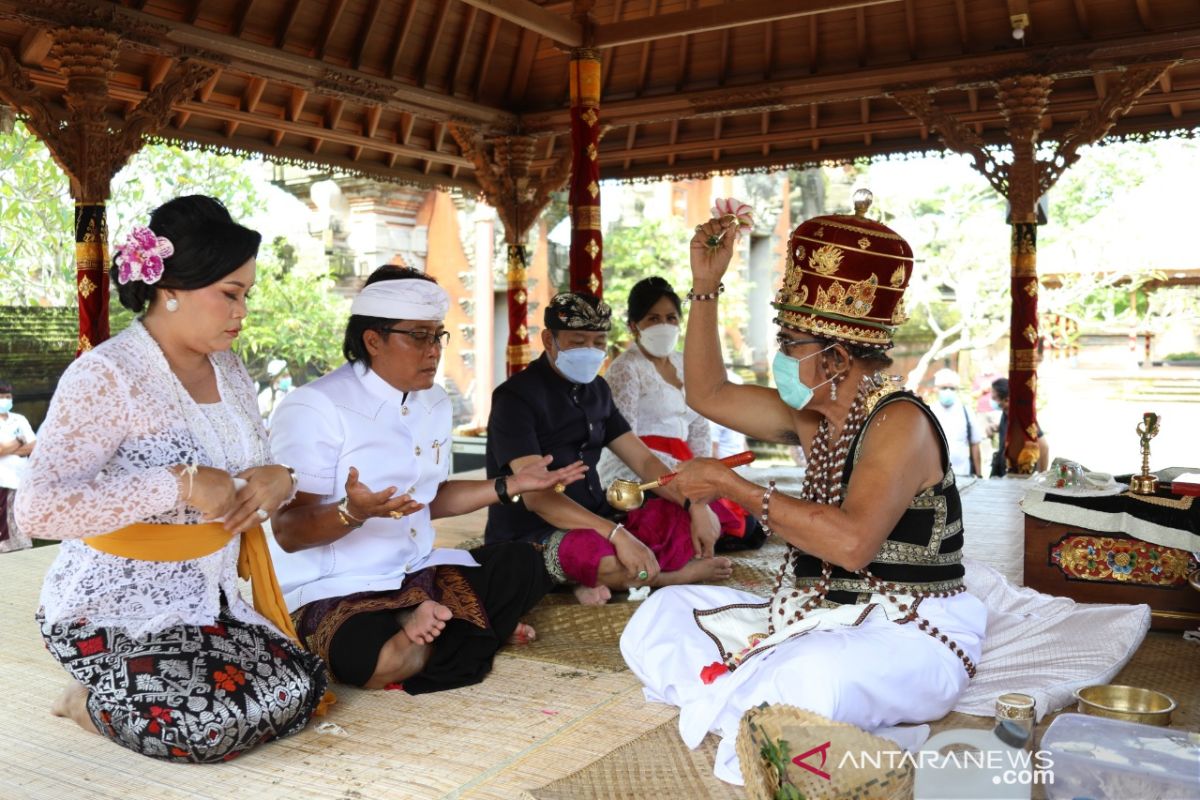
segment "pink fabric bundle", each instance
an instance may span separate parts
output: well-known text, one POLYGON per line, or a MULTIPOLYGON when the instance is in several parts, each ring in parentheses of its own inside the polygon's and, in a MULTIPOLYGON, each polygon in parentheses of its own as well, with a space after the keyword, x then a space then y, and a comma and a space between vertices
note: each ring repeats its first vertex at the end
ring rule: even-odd
MULTIPOLYGON (((679 506, 663 498, 651 497, 642 507, 629 512, 624 527, 653 551, 662 572, 672 572, 681 568, 694 557, 690 528, 690 515, 679 506)), ((606 556, 615 555, 615 548, 607 539, 608 531, 600 532, 590 529, 575 529, 568 532, 559 546, 559 558, 564 574, 571 580, 586 586, 595 586, 600 560, 606 556)), ((717 515, 722 531, 737 530, 742 523, 723 505, 714 503, 711 507, 717 515)))

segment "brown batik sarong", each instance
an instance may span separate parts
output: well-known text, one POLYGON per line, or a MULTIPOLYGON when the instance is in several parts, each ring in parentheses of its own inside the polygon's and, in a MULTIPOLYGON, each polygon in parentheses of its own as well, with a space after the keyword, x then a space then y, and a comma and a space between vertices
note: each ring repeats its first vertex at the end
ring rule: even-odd
POLYGON ((292 620, 305 647, 329 663, 330 644, 342 625, 356 615, 378 612, 396 612, 415 607, 427 600, 438 602, 450 609, 454 619, 463 620, 483 629, 489 626, 487 613, 471 586, 457 566, 439 566, 424 569, 406 576, 399 590, 357 593, 350 595, 325 599, 306 604, 292 613, 292 620))

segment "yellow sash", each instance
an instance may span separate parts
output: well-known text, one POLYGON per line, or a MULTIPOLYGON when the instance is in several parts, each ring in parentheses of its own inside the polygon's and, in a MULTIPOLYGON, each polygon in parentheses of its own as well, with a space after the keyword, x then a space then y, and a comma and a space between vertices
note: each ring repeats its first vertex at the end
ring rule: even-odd
MULTIPOLYGON (((137 523, 109 533, 84 538, 83 542, 91 548, 116 556, 145 561, 164 562, 192 560, 217 552, 227 544, 234 534, 228 531, 219 522, 191 525, 137 523)), ((251 581, 255 609, 298 645, 302 646, 287 609, 273 566, 262 526, 256 526, 243 533, 238 562, 238 573, 240 577, 251 581)), ((321 716, 337 699, 327 690, 316 711, 321 716)))

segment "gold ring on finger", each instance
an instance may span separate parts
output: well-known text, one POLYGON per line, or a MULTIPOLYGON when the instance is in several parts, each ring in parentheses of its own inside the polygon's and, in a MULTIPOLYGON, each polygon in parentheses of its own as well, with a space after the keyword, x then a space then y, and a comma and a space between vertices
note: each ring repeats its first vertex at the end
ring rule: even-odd
POLYGON ((390 517, 394 519, 401 519, 404 515, 400 510, 394 510, 389 513, 390 517))

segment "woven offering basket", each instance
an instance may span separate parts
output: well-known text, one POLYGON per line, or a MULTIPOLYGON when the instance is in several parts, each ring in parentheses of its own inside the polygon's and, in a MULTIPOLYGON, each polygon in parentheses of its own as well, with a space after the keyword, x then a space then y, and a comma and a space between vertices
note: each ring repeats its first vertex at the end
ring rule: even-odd
POLYGON ((828 798, 863 800, 909 800, 913 795, 914 771, 911 761, 901 757, 904 751, 896 743, 873 735, 850 724, 835 722, 817 714, 787 705, 765 705, 747 710, 741 721, 736 746, 745 783, 746 796, 751 800, 813 800, 828 798), (781 787, 781 768, 788 784, 781 787))

